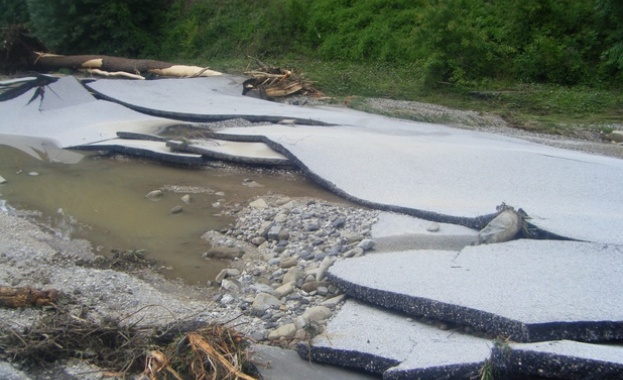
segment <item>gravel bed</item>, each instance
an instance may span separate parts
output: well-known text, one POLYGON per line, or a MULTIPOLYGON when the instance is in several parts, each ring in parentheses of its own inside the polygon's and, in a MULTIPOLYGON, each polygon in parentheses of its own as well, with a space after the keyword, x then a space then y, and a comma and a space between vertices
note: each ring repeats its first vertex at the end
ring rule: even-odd
MULTIPOLYGON (((139 272, 127 273, 96 267, 97 257, 88 241, 67 238, 30 220, 28 214, 0 204, 0 286, 27 287, 44 290, 55 289, 70 297, 75 314, 97 321, 113 318, 138 326, 158 327, 175 322, 222 323, 233 327, 255 341, 289 348, 319 332, 345 296, 325 278, 326 270, 334 261, 362 255, 375 245, 369 237, 371 226, 378 212, 321 201, 272 195, 249 201, 248 205, 234 211, 237 222, 225 231, 207 231, 203 238, 212 244, 211 252, 237 252, 231 258, 231 267, 222 272, 212 286, 194 287, 168 280, 147 268, 139 272)), ((47 312, 39 308, 0 309, 0 331, 28 328, 47 312)), ((68 370, 62 365, 54 370, 55 376, 68 370)))

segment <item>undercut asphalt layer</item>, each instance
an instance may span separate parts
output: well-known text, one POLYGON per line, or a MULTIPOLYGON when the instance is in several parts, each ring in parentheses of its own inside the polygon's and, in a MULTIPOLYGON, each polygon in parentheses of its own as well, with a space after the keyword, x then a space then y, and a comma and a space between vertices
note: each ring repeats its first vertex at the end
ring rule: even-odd
MULTIPOLYGON (((399 234, 386 247, 400 241, 400 249, 335 263, 328 276, 348 294, 369 304, 349 300, 328 324, 327 331, 299 349, 301 357, 381 374, 386 379, 469 378, 484 370, 504 375, 546 376, 556 378, 621 378, 623 329, 622 299, 623 243, 622 160, 560 149, 503 136, 397 119, 329 106, 305 107, 282 104, 241 96, 242 77, 222 77, 144 81, 110 80, 89 81, 87 89, 71 76, 44 85, 21 89, 11 99, 0 101, 0 143, 12 145, 37 157, 65 159, 75 163, 75 156, 58 154, 59 148, 108 149, 190 164, 200 164, 208 157, 231 158, 240 162, 293 164, 325 188, 362 205, 432 221, 482 229, 497 213, 496 208, 502 204, 526 211, 531 225, 545 241, 523 240, 507 243, 460 248, 472 239, 469 233, 456 232, 453 244, 438 244, 431 237, 426 250, 410 249, 409 241, 423 234, 399 234), (240 152, 242 145, 224 143, 215 150, 208 144, 153 138, 179 122, 204 122, 239 118, 267 124, 219 129, 214 138, 262 144, 257 153, 240 152), (430 318, 485 331, 496 341, 445 330, 417 322, 422 318, 430 318), (190 147, 192 152, 173 151, 190 147)), ((416 240, 412 247, 423 248, 416 240)))

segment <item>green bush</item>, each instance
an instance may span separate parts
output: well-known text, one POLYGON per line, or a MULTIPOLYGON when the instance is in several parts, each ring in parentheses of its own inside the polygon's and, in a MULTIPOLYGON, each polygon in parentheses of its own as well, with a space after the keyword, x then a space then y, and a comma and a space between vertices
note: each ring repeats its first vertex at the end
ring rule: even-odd
POLYGON ((131 56, 154 54, 158 48, 162 22, 168 7, 167 0, 28 0, 27 2, 33 29, 36 34, 50 49, 62 54, 81 54, 94 53, 131 56))
POLYGON ((24 24, 28 22, 29 18, 28 9, 25 1, 21 0, 0 0, 0 30, 14 24, 24 24))
POLYGON ((300 39, 305 23, 307 11, 307 2, 303 0, 219 0, 190 2, 182 0, 177 0, 171 8, 170 17, 163 46, 163 54, 170 57, 177 56, 188 58, 212 58, 243 55, 260 56, 286 54, 295 46, 300 50, 305 49, 301 46, 300 39))

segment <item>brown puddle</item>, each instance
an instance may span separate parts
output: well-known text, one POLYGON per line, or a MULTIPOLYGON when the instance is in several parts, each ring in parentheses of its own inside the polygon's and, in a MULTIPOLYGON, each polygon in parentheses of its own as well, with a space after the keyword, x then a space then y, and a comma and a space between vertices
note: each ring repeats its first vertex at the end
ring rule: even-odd
POLYGON ((144 249, 148 258, 154 258, 171 269, 163 271, 169 278, 180 278, 191 284, 201 284, 214 278, 219 271, 227 266, 226 262, 202 259, 201 255, 207 247, 200 237, 206 231, 223 229, 233 222, 229 216, 218 216, 224 209, 215 203, 232 205, 238 203, 243 204, 251 198, 271 193, 294 197, 307 196, 337 202, 345 201, 311 182, 298 173, 260 169, 228 168, 193 168, 170 166, 151 161, 116 157, 88 156, 76 164, 70 165, 41 161, 10 147, 0 145, 0 175, 8 181, 5 185, 0 185, 0 198, 5 200, 13 207, 23 210, 37 210, 42 213, 43 221, 67 237, 88 239, 100 254, 110 256, 111 249, 127 250, 144 249), (162 188, 165 194, 157 201, 146 199, 146 193, 162 188), (182 205, 183 212, 171 215, 170 209, 182 205), (180 198, 189 193, 193 202, 186 204, 180 198), (250 179, 263 187, 247 186, 250 179))

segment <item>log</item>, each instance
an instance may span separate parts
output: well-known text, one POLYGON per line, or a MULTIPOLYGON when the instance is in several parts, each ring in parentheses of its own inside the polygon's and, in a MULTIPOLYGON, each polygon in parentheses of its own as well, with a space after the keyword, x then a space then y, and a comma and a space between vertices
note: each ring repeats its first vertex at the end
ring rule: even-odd
POLYGON ((59 292, 55 290, 39 290, 28 287, 12 287, 0 286, 0 307, 17 308, 39 306, 46 306, 53 305, 57 300, 59 296, 59 292))
POLYGON ((52 71, 62 69, 95 69, 107 72, 124 72, 136 75, 141 75, 150 74, 162 76, 185 77, 204 77, 221 75, 220 72, 197 66, 179 65, 161 61, 153 60, 133 59, 118 57, 99 55, 82 55, 66 56, 35 52, 33 59, 33 65, 35 69, 39 69, 52 71))

